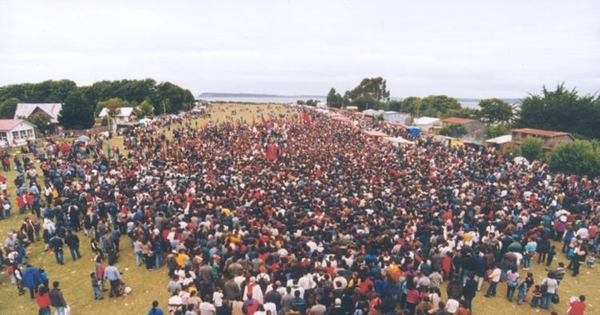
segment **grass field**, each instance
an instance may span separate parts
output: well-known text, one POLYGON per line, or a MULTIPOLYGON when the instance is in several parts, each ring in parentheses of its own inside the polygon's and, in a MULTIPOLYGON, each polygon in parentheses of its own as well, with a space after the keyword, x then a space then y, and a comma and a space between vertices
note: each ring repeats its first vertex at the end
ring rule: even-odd
MULTIPOLYGON (((65 266, 57 265, 53 253, 44 252, 42 242, 36 242, 31 248, 31 253, 28 260, 34 267, 43 267, 48 273, 51 282, 55 280, 60 281, 62 290, 66 300, 71 307, 73 315, 117 314, 140 315, 146 314, 153 300, 158 300, 164 310, 169 296, 165 289, 168 281, 166 268, 148 271, 143 267, 137 268, 128 239, 124 236, 121 241, 121 251, 118 266, 124 273, 124 282, 134 290, 131 295, 110 300, 106 291, 104 300, 96 301, 93 298, 89 275, 94 268, 88 239, 80 232, 82 259, 73 262, 66 248, 65 253, 65 266)), ((597 268, 582 267, 580 276, 576 278, 566 275, 560 289, 561 304, 551 306, 560 314, 567 314, 569 296, 584 294, 588 297, 588 309, 586 314, 600 314, 600 310, 595 312, 596 305, 600 305, 600 285, 597 268)), ((280 106, 255 105, 227 104, 210 108, 212 118, 210 122, 204 119, 197 120, 199 126, 223 122, 232 118, 237 119, 241 118, 248 122, 259 121, 261 113, 285 114, 290 112, 287 108, 280 106), (236 110, 236 115, 231 114, 236 110)), ((498 288, 498 295, 494 298, 487 299, 482 296, 488 285, 486 283, 474 301, 474 314, 492 314, 497 315, 550 313, 544 310, 532 309, 526 304, 519 306, 514 303, 510 303, 505 299, 506 285, 501 283, 498 288)), ((29 315, 37 314, 37 307, 33 301, 29 299, 29 294, 18 296, 17 287, 10 284, 4 269, 0 277, 0 314, 29 315)), ((25 215, 14 215, 11 219, 0 221, 0 234, 3 242, 6 232, 12 228, 18 229, 25 215)), ((533 263, 532 268, 536 282, 540 281, 545 273, 544 266, 533 263)), ((2 174, 8 178, 9 192, 14 193, 12 182, 17 173, 13 171, 2 174)), ((557 261, 566 261, 563 255, 558 254, 551 268, 555 268, 557 261)), ((122 140, 115 137, 114 144, 121 146, 122 140)), ((443 290, 443 300, 446 296, 443 290)))

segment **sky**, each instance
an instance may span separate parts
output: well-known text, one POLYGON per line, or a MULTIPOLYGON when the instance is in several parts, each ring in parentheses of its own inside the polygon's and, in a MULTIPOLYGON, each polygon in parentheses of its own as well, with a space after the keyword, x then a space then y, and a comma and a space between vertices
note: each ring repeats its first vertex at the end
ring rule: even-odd
POLYGON ((169 81, 191 90, 196 95, 202 92, 230 92, 290 95, 325 95, 332 86, 341 92, 353 88, 365 77, 384 76, 392 96, 399 97, 445 94, 455 97, 485 98, 490 97, 519 98, 541 91, 543 84, 552 89, 562 82, 584 94, 600 93, 600 0, 559 1, 555 0, 453 1, 336 1, 264 1, 260 0, 196 1, 129 0, 125 1, 0 0, 0 85, 58 79, 71 79, 79 85, 88 85, 100 80, 153 78, 158 81, 169 81))

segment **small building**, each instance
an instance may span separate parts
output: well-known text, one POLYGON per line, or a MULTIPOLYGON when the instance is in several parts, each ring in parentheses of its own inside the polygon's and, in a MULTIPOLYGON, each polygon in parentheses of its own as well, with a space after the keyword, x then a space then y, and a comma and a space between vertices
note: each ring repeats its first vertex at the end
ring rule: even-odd
POLYGON ((481 144, 485 137, 485 125, 481 122, 477 120, 473 119, 456 117, 450 117, 442 120, 442 127, 445 127, 454 124, 464 125, 468 133, 460 138, 468 141, 481 144))
MULTIPOLYGON (((123 108, 119 108, 115 116, 110 118, 114 120, 114 124, 119 125, 124 124, 122 125, 127 125, 133 123, 137 121, 133 107, 121 107, 123 108)), ((103 117, 108 116, 109 112, 108 108, 102 108, 102 109, 98 116, 103 117)))
POLYGON ((35 125, 25 120, 19 119, 0 119, 0 146, 4 147, 9 146, 20 146, 25 144, 29 140, 35 140, 35 125))
POLYGON ((574 137, 569 133, 565 132, 544 130, 539 129, 525 128, 521 129, 516 129, 512 130, 512 140, 514 145, 520 145, 525 138, 530 137, 536 137, 541 138, 544 142, 544 151, 550 151, 556 144, 567 141, 575 141, 574 137))
POLYGON ((489 147, 490 146, 494 147, 499 150, 508 150, 512 149, 512 134, 507 134, 509 135, 505 135, 485 140, 485 141, 489 147))
POLYGON ((38 113, 48 117, 50 123, 57 124, 58 122, 58 116, 62 108, 62 104, 58 103, 18 103, 15 110, 14 119, 28 119, 34 114, 38 113))

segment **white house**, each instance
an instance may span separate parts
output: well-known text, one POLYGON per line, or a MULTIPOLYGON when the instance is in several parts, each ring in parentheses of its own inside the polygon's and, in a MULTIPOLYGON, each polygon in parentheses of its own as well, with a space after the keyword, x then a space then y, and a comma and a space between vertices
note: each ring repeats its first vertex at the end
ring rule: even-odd
POLYGON ((25 120, 19 119, 0 119, 0 146, 17 146, 25 144, 29 140, 35 140, 35 126, 31 123, 25 120))
POLYGON ((50 122, 55 124, 58 123, 58 116, 62 108, 62 104, 58 103, 18 103, 15 110, 14 119, 28 119, 32 115, 36 113, 40 113, 48 117, 50 122))
MULTIPOLYGON (((134 109, 133 107, 123 107, 118 110, 117 114, 113 117, 111 117, 116 125, 125 124, 129 124, 135 122, 136 122, 136 118, 135 114, 134 109)), ((108 116, 109 113, 107 108, 103 108, 99 114, 98 117, 103 117, 108 116)))

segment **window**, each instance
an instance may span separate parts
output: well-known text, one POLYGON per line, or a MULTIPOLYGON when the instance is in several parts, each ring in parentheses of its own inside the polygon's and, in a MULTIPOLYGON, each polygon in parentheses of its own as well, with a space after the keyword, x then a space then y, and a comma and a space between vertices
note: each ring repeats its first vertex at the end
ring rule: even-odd
POLYGON ((2 140, 6 141, 7 139, 7 133, 5 132, 0 132, 0 141, 2 140))
POLYGON ((26 130, 21 130, 20 132, 20 136, 22 139, 26 139, 27 138, 27 134, 26 130))
POLYGON ((33 129, 28 129, 26 130, 27 134, 27 137, 30 138, 34 136, 33 133, 33 129))
POLYGON ((19 133, 18 131, 14 131, 12 132, 13 138, 13 140, 17 140, 20 139, 19 133))

